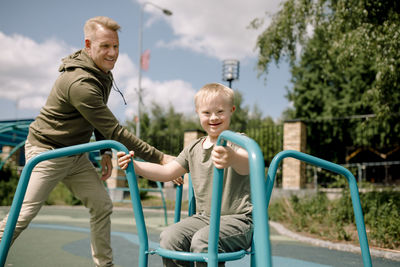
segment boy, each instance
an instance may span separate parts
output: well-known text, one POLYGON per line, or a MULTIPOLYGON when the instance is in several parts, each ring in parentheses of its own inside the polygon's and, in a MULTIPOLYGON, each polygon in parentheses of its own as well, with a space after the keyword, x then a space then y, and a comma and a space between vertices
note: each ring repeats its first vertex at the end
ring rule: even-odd
MULTIPOLYGON (((178 251, 207 252, 211 204, 213 167, 221 168, 227 168, 224 173, 224 181, 221 210, 219 242, 218 247, 220 252, 231 252, 249 248, 251 244, 252 230, 252 205, 250 199, 249 170, 247 151, 233 144, 228 143, 226 147, 215 145, 219 135, 225 130, 229 129, 231 116, 235 110, 233 90, 221 84, 213 83, 203 86, 195 96, 195 107, 202 127, 208 135, 198 139, 185 148, 175 160, 165 165, 160 165, 152 163, 134 161, 135 172, 151 180, 165 182, 174 180, 175 177, 179 177, 190 171, 196 200, 196 214, 166 228, 160 235, 160 246, 165 249, 178 251)), ((133 155, 132 150, 128 156, 123 152, 117 152, 119 166, 125 170, 133 155)), ((164 266, 188 266, 189 262, 179 261, 163 258, 164 266)), ((206 266, 206 263, 196 263, 196 266, 206 266)), ((224 267, 224 262, 218 264, 224 267)))

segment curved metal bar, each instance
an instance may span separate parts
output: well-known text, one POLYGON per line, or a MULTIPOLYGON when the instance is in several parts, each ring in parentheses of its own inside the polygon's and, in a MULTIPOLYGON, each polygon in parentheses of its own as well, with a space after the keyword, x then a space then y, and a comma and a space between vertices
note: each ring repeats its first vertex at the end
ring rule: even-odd
POLYGON ((192 181, 190 173, 188 173, 188 216, 191 216, 195 214, 196 210, 196 203, 194 193, 193 184, 192 186, 192 181))
MULTIPOLYGON (((210 221, 209 234, 207 260, 208 266, 213 267, 218 267, 218 247, 220 224, 221 204, 222 200, 222 196, 224 169, 219 169, 214 166, 212 186, 213 185, 212 191, 211 208, 210 221)), ((218 138, 216 145, 226 146, 226 140, 218 138)))
POLYGON ((9 154, 4 160, 0 162, 0 171, 4 165, 11 156, 19 149, 24 145, 26 140, 24 140, 18 144, 11 150, 9 154))
POLYGON ((361 207, 357 184, 356 180, 351 172, 345 168, 337 164, 297 151, 291 150, 282 151, 275 156, 271 162, 268 172, 267 179, 267 207, 268 207, 270 200, 278 166, 279 164, 284 158, 291 157, 323 168, 342 175, 346 177, 349 184, 352 202, 357 228, 364 266, 372 266, 371 259, 367 237, 365 228, 364 219, 361 207))
POLYGON ((230 131, 223 131, 219 137, 219 139, 230 141, 244 148, 248 153, 250 174, 251 197, 253 205, 253 217, 254 231, 253 235, 255 266, 266 267, 272 266, 271 250, 268 217, 268 213, 265 208, 267 205, 266 199, 265 168, 263 155, 259 146, 253 139, 230 131))
MULTIPOLYGON (((152 252, 152 254, 157 254, 163 257, 173 259, 187 261, 208 262, 208 252, 202 253, 185 252, 179 251, 174 251, 168 250, 161 248, 157 248, 157 250, 152 252)), ((244 257, 245 255, 251 253, 244 250, 240 250, 240 251, 221 253, 218 256, 218 260, 223 262, 225 261, 234 260, 232 259, 238 260, 244 257)))
POLYGON ((181 217, 181 209, 183 189, 183 185, 181 184, 176 187, 176 197, 175 201, 174 218, 174 223, 176 223, 180 221, 181 217))
MULTIPOLYGON (((32 170, 41 161, 88 152, 94 150, 98 150, 108 148, 112 148, 119 151, 129 152, 125 146, 118 142, 109 140, 90 143, 68 147, 47 151, 36 156, 27 162, 22 172, 10 210, 4 233, 0 245, 0 266, 4 266, 7 256, 21 207, 26 191, 32 170)), ((140 242, 139 247, 139 266, 147 266, 148 260, 148 237, 144 219, 143 212, 140 200, 140 195, 133 166, 130 162, 126 171, 129 186, 136 224, 140 242)))

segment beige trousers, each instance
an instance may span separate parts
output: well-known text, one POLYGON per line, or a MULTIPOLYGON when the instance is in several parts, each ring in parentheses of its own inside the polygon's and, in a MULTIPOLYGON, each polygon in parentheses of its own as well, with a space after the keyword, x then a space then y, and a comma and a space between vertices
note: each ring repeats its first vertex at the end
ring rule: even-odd
MULTIPOLYGON (((13 237, 13 241, 17 238, 22 231, 27 228, 29 224, 37 214, 51 192, 59 182, 63 182, 71 191, 76 197, 80 199, 89 210, 90 214, 91 244, 91 250, 93 259, 96 266, 113 266, 112 252, 110 239, 111 227, 110 216, 112 212, 112 202, 97 172, 85 153, 78 155, 66 157, 62 157, 40 162, 33 170, 29 182, 13 237)), ((27 141, 25 145, 25 153, 27 161, 33 157, 47 150, 44 148, 33 146, 27 141)), ((0 224, 0 238, 3 234, 4 230, 8 216, 8 214, 0 224)))
MULTIPOLYGON (((201 215, 195 214, 194 216, 188 217, 177 223, 169 226, 160 234, 160 247, 168 250, 194 252, 195 253, 207 252, 208 248, 208 241, 210 217, 205 215, 201 215)), ((252 224, 252 220, 250 216, 242 215, 236 214, 238 215, 225 215, 220 217, 220 229, 218 247, 218 252, 231 252, 243 249, 248 249, 251 245, 253 228, 252 224)), ((190 266, 190 262, 174 260, 162 258, 164 267, 183 267, 190 266)), ((207 263, 203 262, 196 262, 193 264, 197 267, 207 266, 207 263)), ((224 262, 219 262, 218 266, 224 266, 224 262)))

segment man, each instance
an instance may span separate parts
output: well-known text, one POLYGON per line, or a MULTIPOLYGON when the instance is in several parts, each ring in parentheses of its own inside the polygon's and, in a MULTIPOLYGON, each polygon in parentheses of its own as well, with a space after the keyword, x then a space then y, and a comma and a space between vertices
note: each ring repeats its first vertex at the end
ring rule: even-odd
MULTIPOLYGON (((164 164, 173 157, 164 154, 136 137, 121 126, 106 104, 113 85, 113 77, 111 72, 117 60, 119 52, 119 41, 117 32, 121 27, 113 20, 106 17, 95 17, 88 20, 84 26, 85 42, 85 48, 65 58, 59 69, 61 73, 54 85, 45 105, 41 110, 39 115, 31 125, 25 147, 27 160, 44 151, 74 145, 88 143, 94 131, 97 140, 110 139, 118 141, 147 161, 164 164)), ((110 216, 112 212, 112 202, 106 191, 102 182, 110 177, 112 168, 110 151, 102 151, 102 176, 100 180, 95 169, 86 154, 57 158, 39 163, 33 170, 15 230, 13 242, 37 214, 50 193, 60 181, 64 183, 76 197, 80 199, 90 212, 91 242, 92 256, 96 266, 113 266, 112 251, 110 243, 110 216)), ((0 223, 0 239, 3 234, 7 217, 0 223)))

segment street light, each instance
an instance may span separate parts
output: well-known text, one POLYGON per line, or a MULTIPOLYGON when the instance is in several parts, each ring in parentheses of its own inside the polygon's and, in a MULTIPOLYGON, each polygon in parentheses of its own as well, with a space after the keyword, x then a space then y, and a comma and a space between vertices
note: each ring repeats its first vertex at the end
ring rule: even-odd
POLYGON ((140 123, 141 115, 142 93, 141 82, 142 68, 141 60, 142 54, 142 46, 143 24, 143 14, 144 8, 146 5, 150 5, 155 7, 161 10, 165 15, 169 16, 173 15, 171 11, 161 7, 151 2, 146 2, 141 5, 140 11, 139 34, 139 54, 138 75, 138 87, 137 91, 138 97, 138 112, 136 124, 136 135, 139 139, 140 137, 140 123))
POLYGON ((222 75, 223 75, 222 79, 229 82, 229 88, 231 88, 232 82, 232 81, 240 79, 239 78, 239 72, 240 64, 238 60, 230 59, 228 60, 224 60, 223 63, 222 75))

